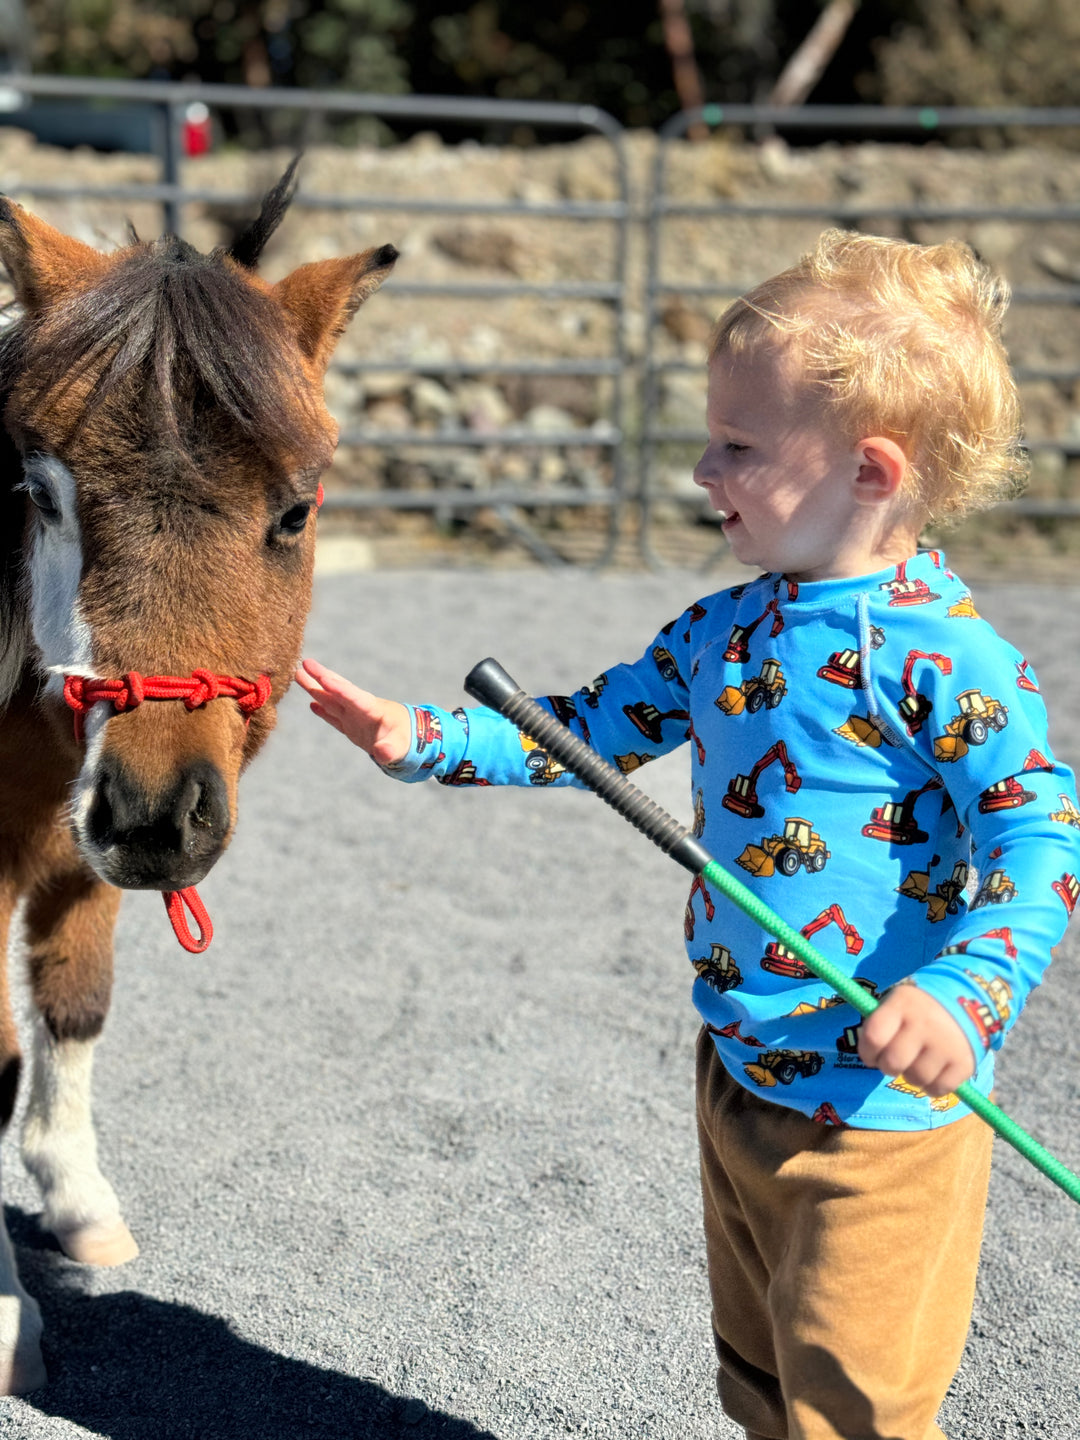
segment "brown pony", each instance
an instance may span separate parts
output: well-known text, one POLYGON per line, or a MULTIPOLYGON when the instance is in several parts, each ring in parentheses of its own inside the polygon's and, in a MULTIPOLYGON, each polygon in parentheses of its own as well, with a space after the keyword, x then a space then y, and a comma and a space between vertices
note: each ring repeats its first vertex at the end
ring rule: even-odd
MULTIPOLYGON (((43 1223, 75 1260, 115 1266, 138 1253, 113 1190, 98 1167, 89 1096, 92 1050, 108 1010, 113 969, 112 934, 122 888, 181 891, 202 879, 226 848, 236 822, 237 777, 267 737, 295 666, 310 598, 319 476, 333 455, 337 430, 322 401, 322 378, 333 348, 355 310, 385 280, 398 254, 391 245, 300 267, 273 286, 255 274, 256 261, 292 199, 294 163, 264 201, 259 217, 231 247, 203 255, 175 236, 99 254, 0 196, 0 257, 12 277, 23 316, 0 335, 0 927, 4 951, 16 905, 37 1018, 22 1154, 43 1195, 43 1223), (187 678, 183 704, 139 703, 140 675, 187 678), (87 686, 111 679, 118 699, 86 708, 87 686)), ((21 1286, 0 1211, 0 1393, 23 1393, 44 1383, 38 1307, 21 1286)), ((0 1132, 13 1114, 21 1063, 5 972, 0 965, 0 1132)))

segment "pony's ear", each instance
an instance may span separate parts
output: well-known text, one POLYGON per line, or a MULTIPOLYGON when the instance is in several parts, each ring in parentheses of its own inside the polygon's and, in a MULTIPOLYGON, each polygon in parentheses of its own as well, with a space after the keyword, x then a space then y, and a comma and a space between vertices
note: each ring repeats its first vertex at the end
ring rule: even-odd
POLYGON ((113 257, 62 233, 5 196, 0 196, 0 258, 12 278, 17 298, 30 314, 38 313, 61 300, 68 294, 96 281, 112 263, 113 257))
POLYGON ((388 244, 352 256, 313 262, 300 266, 273 287, 271 292, 285 310, 303 354, 319 370, 325 369, 335 346, 358 307, 383 284, 398 257, 396 247, 388 244))

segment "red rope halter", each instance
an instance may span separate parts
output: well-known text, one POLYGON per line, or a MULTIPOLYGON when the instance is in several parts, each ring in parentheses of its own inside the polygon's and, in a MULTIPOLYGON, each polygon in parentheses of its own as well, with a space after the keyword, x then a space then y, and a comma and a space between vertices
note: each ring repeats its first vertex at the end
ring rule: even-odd
MULTIPOLYGON (((64 677, 64 699, 73 712, 75 736, 78 744, 84 741, 84 716, 97 703, 111 703, 116 713, 130 712, 147 700, 181 700, 190 712, 217 698, 234 698, 246 721, 270 698, 272 686, 269 676, 262 674, 253 681, 239 677, 220 675, 198 668, 188 676, 144 676, 134 670, 117 679, 101 679, 69 674, 64 677)), ((191 886, 177 891, 162 892, 166 909, 176 937, 182 947, 193 954, 207 950, 213 936, 212 922, 195 888, 191 886), (185 912, 185 906, 199 927, 198 940, 192 934, 185 912)))

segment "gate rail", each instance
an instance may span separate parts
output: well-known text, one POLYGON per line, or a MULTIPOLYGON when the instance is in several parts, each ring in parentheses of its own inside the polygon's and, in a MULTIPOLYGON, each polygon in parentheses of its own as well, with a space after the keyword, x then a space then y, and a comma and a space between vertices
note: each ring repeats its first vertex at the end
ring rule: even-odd
MULTIPOLYGON (((608 454, 611 484, 536 487, 527 485, 409 491, 327 490, 326 509, 430 509, 445 518, 463 510, 491 509, 535 553, 550 563, 562 559, 516 512, 524 508, 599 507, 609 512, 606 559, 614 544, 627 496, 624 423, 626 354, 626 278, 627 232, 631 217, 628 170, 621 125, 597 106, 442 97, 398 96, 163 82, 116 82, 74 77, 11 75, 0 80, 1 89, 20 96, 135 102, 160 107, 163 113, 160 183, 120 186, 19 182, 19 191, 39 196, 76 196, 161 204, 165 231, 180 235, 184 206, 197 202, 233 205, 250 202, 252 195, 187 186, 181 182, 181 134, 186 108, 197 100, 212 110, 283 111, 469 125, 510 124, 603 137, 611 147, 617 200, 606 202, 559 201, 539 203, 328 194, 301 189, 292 203, 304 209, 512 217, 611 224, 616 229, 611 273, 605 280, 575 283, 469 282, 424 283, 395 278, 384 292, 387 298, 433 296, 495 301, 515 297, 602 302, 612 311, 612 342, 605 357, 586 360, 425 361, 415 367, 417 374, 461 378, 469 375, 607 377, 613 382, 607 416, 588 427, 538 432, 518 425, 476 432, 465 427, 436 430, 343 428, 339 443, 387 450, 417 447, 517 447, 534 450, 581 447, 608 454)), ((335 372, 359 377, 370 372, 401 372, 402 362, 333 361, 335 372)))

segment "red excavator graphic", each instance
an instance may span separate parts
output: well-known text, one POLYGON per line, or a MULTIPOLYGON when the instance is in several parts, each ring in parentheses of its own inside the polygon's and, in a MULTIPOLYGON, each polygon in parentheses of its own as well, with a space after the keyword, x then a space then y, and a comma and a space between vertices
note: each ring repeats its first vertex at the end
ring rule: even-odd
POLYGON ((1060 879, 1052 882, 1052 888, 1065 905, 1067 913, 1071 916, 1080 897, 1080 881, 1075 874, 1064 872, 1060 879))
POLYGON ((818 1123, 838 1126, 843 1123, 841 1117, 831 1102, 824 1101, 817 1108, 811 1117, 813 1121, 818 1123))
MULTIPOLYGON (((852 955, 857 955, 863 947, 863 939, 856 929, 847 920, 839 904, 831 904, 800 930, 803 937, 808 939, 831 923, 835 923, 842 932, 847 952, 852 955)), ((767 946, 760 964, 764 970, 790 978, 804 979, 812 977, 812 972, 790 949, 773 940, 767 946)))
POLYGON ((756 783, 761 773, 775 760, 779 760, 784 770, 786 790, 791 793, 797 792, 802 782, 782 740, 778 740, 754 765, 748 775, 737 775, 730 780, 721 804, 730 811, 747 818, 761 818, 766 812, 757 800, 756 783))
POLYGON ((923 722, 932 712, 932 703, 928 698, 918 692, 913 681, 913 673, 916 663, 921 660, 931 661, 944 676, 952 673, 952 660, 945 655, 913 649, 908 653, 902 673, 902 686, 904 695, 898 706, 899 715, 904 719, 909 735, 914 736, 921 730, 923 722))
POLYGON ((1029 692, 1040 693, 1038 684, 1034 678, 1027 674, 1030 663, 1026 658, 1016 662, 1016 666, 1018 673, 1016 683, 1019 688, 1029 692))
POLYGON ((927 603, 940 599, 939 595, 931 591, 928 585, 921 579, 906 579, 906 561, 900 563, 896 568, 895 578, 891 581, 883 583, 878 587, 890 593, 889 607, 897 607, 927 603))
POLYGON ((976 940, 991 939, 1002 939, 1006 955, 1011 959, 1016 959, 1018 954, 1013 939, 1011 928, 1007 927, 1000 927, 983 933, 976 937, 947 946, 938 953, 941 955, 964 954, 976 940))
POLYGON ((914 810, 916 803, 923 794, 929 791, 944 788, 940 777, 932 776, 919 789, 909 792, 901 802, 887 802, 873 809, 870 821, 862 827, 862 835, 893 844, 905 845, 925 842, 929 838, 927 833, 920 829, 915 819, 914 810))
POLYGON ((785 623, 779 608, 779 600, 774 598, 765 608, 761 615, 747 626, 734 625, 731 631, 727 647, 722 655, 725 660, 735 663, 746 663, 750 658, 749 639, 765 618, 771 613, 774 618, 769 633, 772 638, 781 633, 785 623))
POLYGON ((490 786, 492 782, 478 776, 475 764, 466 758, 449 774, 443 777, 435 777, 445 786, 469 786, 473 785, 482 787, 490 786))
POLYGON ((979 813, 993 813, 999 811, 1019 807, 1037 800, 1036 793, 1027 789, 1014 777, 1009 777, 991 785, 980 794, 978 806, 979 813))
POLYGON ((733 1039, 753 1048, 760 1048, 762 1043, 757 1037, 750 1035, 742 1035, 741 1030, 741 1020, 736 1020, 723 1027, 718 1027, 707 1023, 705 1028, 708 1033, 724 1038, 733 1039))
POLYGON ((684 933, 687 940, 693 940, 696 922, 693 905, 695 895, 700 893, 704 904, 706 920, 711 922, 715 914, 715 905, 700 873, 694 877, 689 893, 684 913, 684 933))
POLYGON ((989 1048, 993 1037, 1003 1030, 1011 1015, 1012 989, 1004 979, 997 977, 988 980, 972 971, 965 971, 984 991, 986 999, 980 1000, 970 997, 960 997, 959 1003, 974 1025, 984 1046, 989 1048))
POLYGON ((639 731, 654 744, 659 744, 663 741, 662 722, 669 719, 678 720, 689 720, 689 712, 684 709, 676 709, 661 713, 652 703, 645 701, 640 701, 623 706, 623 711, 639 731))
POLYGON ((826 663, 820 667, 817 673, 819 677, 846 688, 857 689, 862 687, 862 682, 859 652, 853 649, 847 648, 832 653, 826 663))

